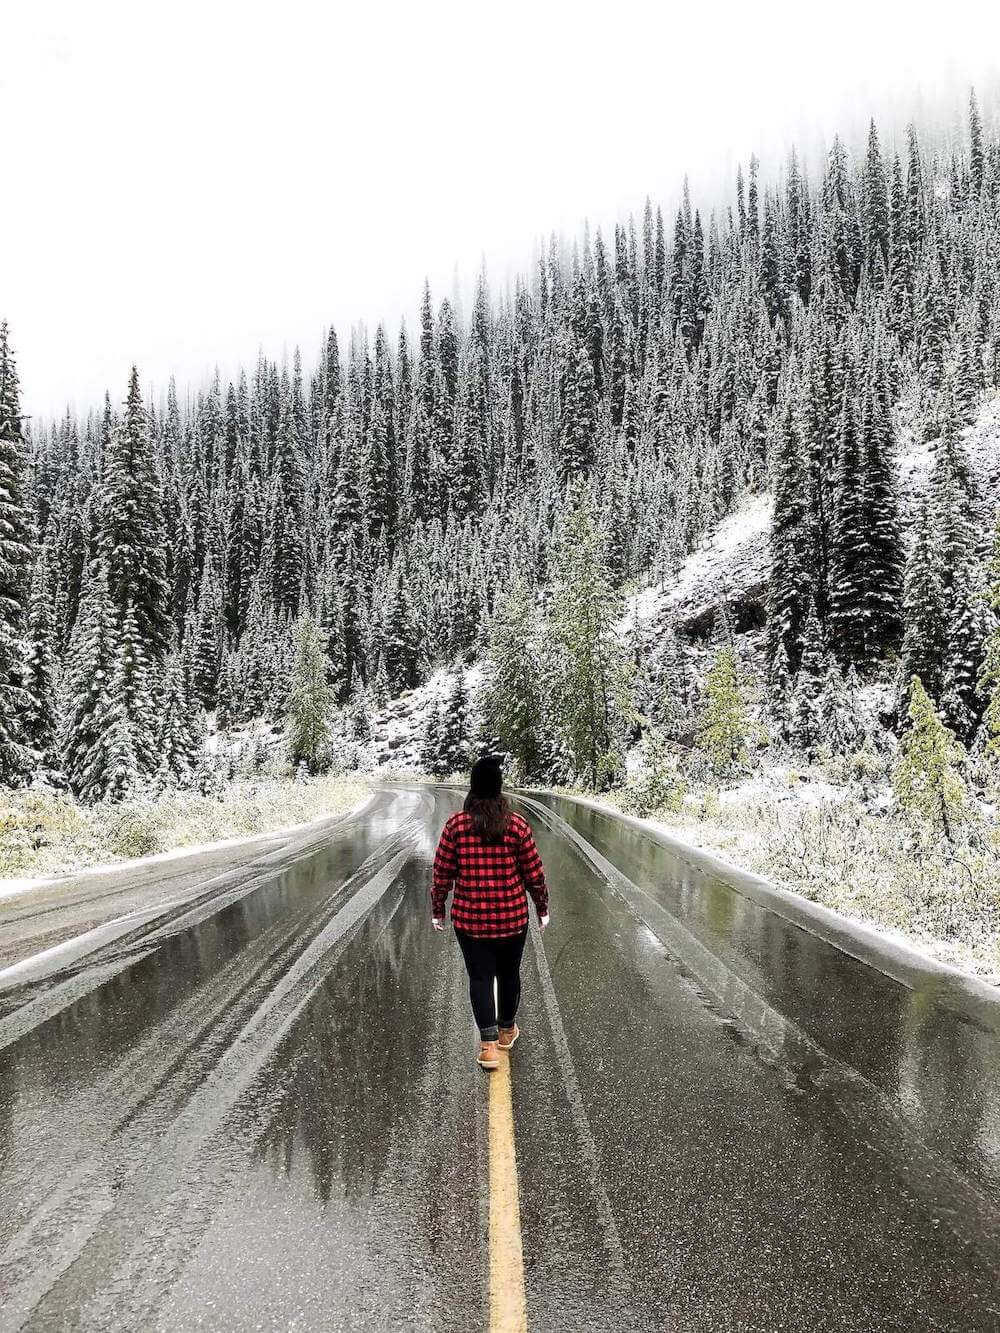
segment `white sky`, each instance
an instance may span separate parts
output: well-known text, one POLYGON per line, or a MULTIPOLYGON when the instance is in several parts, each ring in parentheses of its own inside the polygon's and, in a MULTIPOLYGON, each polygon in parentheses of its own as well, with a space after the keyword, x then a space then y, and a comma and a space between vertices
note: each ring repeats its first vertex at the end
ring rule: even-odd
POLYGON ((933 99, 950 78, 958 89, 988 77, 1000 46, 1000 5, 856 0, 646 4, 576 0, 271 1, 150 0, 0 0, 0 103, 4 108, 0 182, 0 314, 10 321, 27 412, 46 414, 123 396, 131 361, 158 394, 172 372, 181 384, 200 383, 216 363, 226 372, 300 343, 307 368, 330 321, 345 342, 354 323, 413 319, 425 273, 438 300, 485 263, 496 283, 531 261, 538 237, 615 220, 646 197, 673 205, 685 170, 697 189, 755 151, 767 160, 794 133, 801 140, 909 103, 915 89, 933 99))

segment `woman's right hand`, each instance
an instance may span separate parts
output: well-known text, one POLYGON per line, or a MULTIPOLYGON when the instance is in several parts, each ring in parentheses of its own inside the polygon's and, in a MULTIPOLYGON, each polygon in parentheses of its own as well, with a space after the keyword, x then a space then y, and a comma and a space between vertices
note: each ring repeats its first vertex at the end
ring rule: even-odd
POLYGON ((432 918, 432 924, 435 931, 443 931, 445 927, 445 922, 443 918, 432 918))
POLYGON ((550 918, 548 912, 539 918, 540 929, 544 931, 549 923, 550 918))

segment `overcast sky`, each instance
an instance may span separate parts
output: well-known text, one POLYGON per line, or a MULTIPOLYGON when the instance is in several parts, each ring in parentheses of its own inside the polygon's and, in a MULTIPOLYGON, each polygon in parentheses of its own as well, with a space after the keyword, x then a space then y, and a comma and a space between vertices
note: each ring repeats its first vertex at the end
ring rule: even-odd
POLYGON ((672 205, 685 172, 704 189, 753 150, 767 158, 793 134, 802 139, 897 108, 920 89, 925 98, 996 75, 988 62, 1000 48, 1000 6, 959 0, 930 4, 882 0, 737 4, 564 0, 421 0, 417 3, 175 0, 168 3, 4 1, 0 79, 0 313, 11 325, 27 412, 42 414, 90 406, 108 388, 120 402, 132 360, 157 395, 173 372, 182 386, 254 361, 259 347, 277 357, 299 343, 308 367, 330 321, 345 340, 353 324, 413 315, 425 273, 438 299, 485 263, 497 283, 531 260, 538 237, 619 218, 647 195, 672 205))

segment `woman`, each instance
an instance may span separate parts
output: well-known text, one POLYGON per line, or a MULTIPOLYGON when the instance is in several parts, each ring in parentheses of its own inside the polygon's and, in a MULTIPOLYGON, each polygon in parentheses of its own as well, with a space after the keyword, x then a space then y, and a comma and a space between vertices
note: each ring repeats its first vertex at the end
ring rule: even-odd
POLYGON ((542 930, 548 923, 548 896, 542 864, 527 820, 512 811, 502 792, 502 775, 499 760, 488 756, 475 762, 463 810, 450 816, 443 828, 433 864, 432 919, 435 930, 444 930, 445 901, 454 882, 452 920, 469 975, 471 1004, 481 1039, 478 1062, 487 1071, 499 1067, 499 1050, 509 1050, 520 1035, 515 1020, 520 994, 520 963, 528 927, 527 889, 534 901, 542 930))

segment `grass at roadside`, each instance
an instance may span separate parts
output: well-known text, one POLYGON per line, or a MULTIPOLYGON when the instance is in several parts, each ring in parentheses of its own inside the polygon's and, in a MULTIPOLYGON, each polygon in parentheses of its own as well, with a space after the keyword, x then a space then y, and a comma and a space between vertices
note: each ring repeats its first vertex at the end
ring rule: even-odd
POLYGON ((189 791, 168 793, 154 800, 139 800, 122 805, 83 807, 64 794, 44 790, 0 791, 0 878, 50 875, 81 870, 90 866, 223 840, 256 835, 347 811, 371 790, 359 775, 294 778, 263 777, 232 782, 219 795, 201 795, 189 791))

